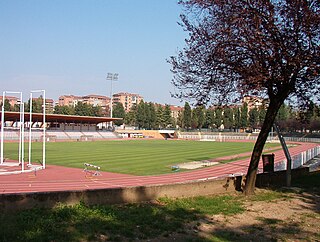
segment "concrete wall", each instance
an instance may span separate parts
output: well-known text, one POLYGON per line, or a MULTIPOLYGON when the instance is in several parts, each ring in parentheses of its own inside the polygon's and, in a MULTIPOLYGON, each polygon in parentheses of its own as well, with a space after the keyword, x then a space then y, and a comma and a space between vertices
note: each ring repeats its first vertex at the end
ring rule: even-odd
MULTIPOLYGON (((75 191, 45 192, 18 194, 0 194, 0 212, 8 212, 38 207, 44 207, 48 208, 53 207, 58 203, 62 203, 72 205, 80 202, 81 201, 89 205, 100 204, 134 203, 154 200, 161 197, 168 197, 172 198, 183 197, 187 197, 228 193, 234 193, 241 190, 243 183, 243 177, 239 176, 240 177, 232 177, 215 180, 206 180, 194 182, 175 184, 151 186, 140 187, 118 188, 93 190, 75 191)), ((257 185, 261 187, 285 184, 285 172, 277 172, 273 173, 258 174, 257 178, 257 185)), ((302 169, 297 169, 292 171, 292 177, 294 178, 309 173, 308 168, 304 168, 302 169)))

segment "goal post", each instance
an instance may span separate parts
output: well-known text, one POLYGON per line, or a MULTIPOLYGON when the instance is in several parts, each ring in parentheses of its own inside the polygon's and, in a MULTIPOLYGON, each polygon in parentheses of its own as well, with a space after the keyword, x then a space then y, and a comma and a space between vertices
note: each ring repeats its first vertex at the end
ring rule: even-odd
POLYGON ((29 135, 28 142, 29 140, 28 153, 28 163, 29 167, 31 165, 32 153, 32 134, 33 126, 32 128, 33 122, 32 116, 33 112, 33 94, 36 93, 40 93, 40 97, 42 95, 43 102, 42 105, 42 117, 43 115, 42 123, 42 127, 40 128, 42 131, 42 168, 45 169, 46 163, 46 99, 45 90, 34 90, 30 92, 29 119, 29 126, 28 124, 29 131, 29 135))
MULTIPOLYGON (((21 173, 39 169, 45 169, 46 165, 46 97, 45 90, 35 90, 30 92, 29 119, 28 121, 28 116, 25 116, 24 105, 23 99, 22 92, 18 92, 4 91, 2 96, 1 115, 1 123, 0 146, 0 165, 7 166, 21 166, 21 173), (32 165, 32 131, 39 128, 33 128, 33 107, 32 102, 34 93, 40 93, 40 95, 43 99, 42 108, 42 125, 40 129, 43 132, 41 136, 42 142, 42 162, 41 166, 36 165, 32 165), (4 140, 14 134, 17 135, 17 132, 19 137, 18 150, 18 163, 16 164, 13 162, 6 162, 4 144, 4 140), (15 114, 12 119, 8 119, 12 122, 10 127, 6 127, 6 115, 8 110, 5 110, 5 101, 8 94, 13 94, 20 97, 15 97, 17 102, 19 105, 19 110, 15 114), (25 164, 25 145, 27 145, 27 141, 29 143, 28 150, 28 163, 27 165, 28 169, 26 169, 25 164), (13 130, 17 130, 15 132, 9 133, 13 130), (25 133, 25 131, 29 131, 29 133, 25 133), (8 130, 8 133, 5 131, 8 130)), ((16 174, 17 170, 12 172, 8 172, 7 174, 16 174)), ((15 139, 16 136, 12 136, 11 138, 15 139)))
POLYGON ((22 92, 10 91, 3 91, 2 99, 1 116, 1 143, 0 147, 1 149, 0 160, 0 164, 3 165, 5 159, 4 156, 4 142, 5 122, 5 111, 6 113, 5 106, 5 102, 7 94, 14 94, 19 96, 18 103, 19 101, 19 119, 17 123, 17 128, 19 131, 18 161, 21 166, 21 170, 24 171, 24 105, 22 97, 22 92))

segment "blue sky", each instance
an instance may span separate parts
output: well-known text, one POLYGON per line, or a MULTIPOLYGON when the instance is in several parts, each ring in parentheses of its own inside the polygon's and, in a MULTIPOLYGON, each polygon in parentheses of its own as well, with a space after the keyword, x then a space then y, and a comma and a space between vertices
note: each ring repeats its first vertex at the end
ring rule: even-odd
POLYGON ((179 100, 170 97, 170 92, 174 91, 171 81, 172 77, 170 66, 166 61, 171 55, 176 55, 178 49, 183 49, 186 34, 178 24, 181 9, 176 0, 0 0, 0 75, 1 91, 23 91, 25 100, 29 95, 30 90, 39 89, 45 89, 48 97, 56 100, 60 95, 67 94, 84 95, 91 94, 110 95, 110 81, 106 81, 107 72, 119 73, 119 81, 113 83, 113 92, 128 92, 141 94, 146 101, 152 101, 162 103, 179 104, 179 100))

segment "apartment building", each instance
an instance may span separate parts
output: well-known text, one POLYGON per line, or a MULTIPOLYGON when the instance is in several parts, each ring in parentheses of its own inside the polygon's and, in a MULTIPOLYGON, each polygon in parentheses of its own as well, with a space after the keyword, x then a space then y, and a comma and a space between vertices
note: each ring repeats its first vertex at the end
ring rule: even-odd
POLYGON ((265 104, 266 105, 268 104, 268 100, 257 96, 245 96, 243 99, 242 103, 247 103, 248 107, 248 111, 249 111, 255 108, 259 109, 263 105, 265 104))
MULTIPOLYGON (((7 99, 12 107, 17 104, 20 104, 19 99, 18 97, 12 96, 5 96, 5 99, 7 99)), ((3 97, 1 94, 0 98, 0 102, 1 106, 3 102, 3 99, 2 101, 3 97)))
POLYGON ((88 104, 95 106, 100 106, 102 109, 102 115, 105 116, 111 115, 109 113, 110 107, 109 109, 110 103, 110 97, 105 96, 101 95, 89 94, 91 95, 82 96, 68 95, 64 95, 59 97, 58 105, 61 106, 70 106, 74 107, 76 106, 78 102, 80 102, 88 104))
POLYGON ((70 106, 74 107, 78 102, 82 102, 83 100, 81 96, 69 95, 63 95, 59 97, 58 105, 61 106, 70 106))
POLYGON ((178 106, 170 105, 171 115, 173 117, 177 122, 177 120, 179 116, 179 114, 183 112, 183 107, 178 106))
POLYGON ((59 106, 73 106, 73 107, 79 102, 80 102, 93 105, 94 106, 99 106, 104 107, 109 105, 110 103, 110 98, 106 96, 92 94, 90 95, 82 96, 68 95, 64 95, 59 97, 59 101, 58 102, 59 106))
POLYGON ((143 97, 138 94, 134 94, 125 92, 123 92, 119 93, 113 94, 113 104, 120 103, 123 105, 125 112, 129 112, 132 106, 134 105, 138 105, 143 99, 143 97))
POLYGON ((106 96, 98 95, 90 94, 92 95, 83 96, 82 98, 82 102, 88 104, 95 106, 98 106, 105 107, 109 105, 110 105, 110 98, 106 96))

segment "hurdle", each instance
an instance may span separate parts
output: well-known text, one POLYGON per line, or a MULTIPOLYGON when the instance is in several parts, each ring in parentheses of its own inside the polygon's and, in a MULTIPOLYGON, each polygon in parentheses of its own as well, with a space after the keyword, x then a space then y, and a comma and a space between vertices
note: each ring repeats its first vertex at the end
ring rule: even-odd
POLYGON ((84 168, 83 172, 85 172, 87 177, 87 173, 90 173, 93 175, 91 176, 101 176, 100 169, 100 167, 92 164, 86 163, 84 163, 85 168, 84 168))
POLYGON ((172 172, 176 172, 180 171, 180 166, 178 165, 175 165, 171 166, 171 168, 172 172))

